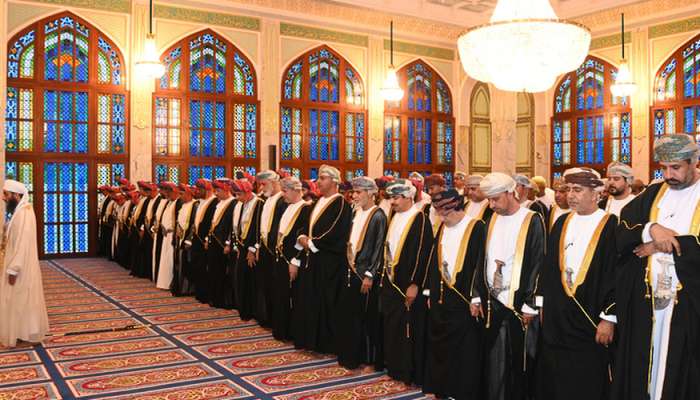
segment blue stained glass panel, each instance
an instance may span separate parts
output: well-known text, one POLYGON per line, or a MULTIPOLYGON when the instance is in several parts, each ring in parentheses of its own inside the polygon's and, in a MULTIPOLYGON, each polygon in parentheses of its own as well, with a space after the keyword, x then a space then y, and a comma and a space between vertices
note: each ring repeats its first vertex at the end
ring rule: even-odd
POLYGON ((314 180, 318 179, 318 168, 311 168, 310 171, 310 179, 314 180))
POLYGON ((407 141, 408 147, 408 163, 415 163, 414 155, 415 129, 415 121, 413 118, 409 118, 408 121, 408 143, 407 141))
POLYGON ((685 107, 683 111, 684 111, 684 132, 690 134, 694 133, 695 129, 694 124, 695 120, 694 109, 693 107, 685 107))

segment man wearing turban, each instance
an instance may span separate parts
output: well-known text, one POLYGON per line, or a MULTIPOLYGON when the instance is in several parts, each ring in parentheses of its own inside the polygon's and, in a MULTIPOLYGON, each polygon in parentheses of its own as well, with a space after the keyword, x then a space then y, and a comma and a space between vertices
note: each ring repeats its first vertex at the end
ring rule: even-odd
POLYGON ((181 195, 181 204, 176 216, 176 222, 173 243, 175 256, 174 261, 173 277, 170 289, 173 296, 188 296, 194 294, 194 282, 195 278, 193 272, 195 267, 192 263, 191 253, 183 242, 191 237, 196 213, 198 207, 198 203, 194 198, 196 187, 182 183, 178 185, 181 195))
POLYGON ((111 230, 107 225, 107 220, 112 208, 114 206, 113 201, 110 195, 111 191, 111 187, 108 185, 103 185, 97 188, 100 194, 100 203, 98 207, 98 249, 97 254, 100 256, 107 256, 108 244, 111 240, 111 230))
POLYGON ((569 186, 567 184, 564 180, 560 178, 554 181, 552 185, 555 195, 554 193, 555 202, 551 209, 547 222, 547 231, 550 232, 559 217, 571 211, 568 201, 569 186))
POLYGON ((277 227, 274 265, 272 269, 272 305, 271 324, 273 335, 277 340, 289 340, 293 338, 296 331, 301 336, 305 332, 306 312, 302 306, 304 293, 311 292, 311 276, 308 270, 299 268, 306 262, 306 253, 296 246, 298 236, 308 229, 309 219, 312 206, 303 200, 302 184, 297 177, 287 177, 281 180, 282 199, 286 204, 285 210, 277 227))
MULTIPOLYGON (((163 181, 158 184, 160 195, 162 199, 153 210, 153 219, 151 225, 151 231, 153 235, 152 263, 151 274, 151 280, 157 285, 158 281, 160 264, 163 247, 164 237, 167 233, 167 229, 161 229, 165 211, 172 201, 173 193, 176 186, 173 182, 163 181)), ((164 289, 170 288, 168 282, 168 287, 164 287, 164 289)))
POLYGON ((144 221, 147 207, 150 201, 150 184, 145 181, 138 181, 137 185, 138 189, 138 202, 129 218, 128 245, 130 254, 129 259, 129 267, 131 275, 136 276, 140 258, 140 249, 142 237, 142 232, 140 229, 144 221))
MULTIPOLYGON (((230 247, 232 257, 235 261, 234 276, 233 280, 235 295, 235 302, 241 319, 247 321, 255 317, 260 322, 260 314, 266 311, 256 311, 256 308, 265 308, 263 288, 259 287, 261 283, 256 277, 261 266, 256 255, 257 250, 256 245, 260 239, 261 231, 261 213, 264 209, 262 200, 253 191, 252 185, 246 180, 237 180, 233 186, 233 192, 237 199, 233 214, 233 227, 230 247)), ((273 197, 269 197, 268 201, 273 197)))
POLYGON ((468 177, 466 173, 462 171, 456 171, 454 174, 454 187, 460 195, 466 196, 466 181, 467 177, 468 177))
MULTIPOLYGON (((545 253, 545 231, 542 219, 533 211, 522 207, 516 196, 516 181, 508 175, 501 173, 491 173, 481 181, 480 187, 494 212, 486 228, 484 264, 477 269, 471 307, 472 316, 482 318, 485 323, 484 338, 485 362, 485 399, 523 399, 527 392, 527 371, 525 363, 526 356, 533 357, 535 338, 528 337, 528 329, 532 321, 538 314, 535 303, 535 293, 537 278, 545 253)), ((530 337, 537 334, 530 332, 530 337)))
POLYGON ((208 235, 213 221, 213 217, 220 199, 215 196, 212 182, 208 179, 200 178, 195 183, 196 191, 195 196, 198 201, 197 209, 195 214, 194 225, 190 236, 184 241, 184 246, 190 248, 191 259, 195 284, 195 298, 203 303, 209 303, 211 298, 210 287, 209 269, 207 257, 206 244, 208 235))
POLYGON ((625 164, 618 162, 613 162, 608 165, 607 172, 607 189, 609 194, 608 198, 600 203, 600 207, 606 211, 619 217, 621 213, 622 208, 636 197, 632 194, 631 186, 634 180, 634 176, 631 167, 625 164))
POLYGON ((0 265, 0 346, 15 347, 18 341, 36 343, 41 342, 49 331, 49 323, 45 301, 37 245, 36 219, 26 186, 20 182, 8 179, 4 181, 3 196, 6 206, 6 211, 10 216, 6 223, 0 245, 3 261, 0 265))
POLYGON ((621 257, 617 275, 616 298, 618 347, 614 370, 612 398, 622 400, 644 399, 659 400, 700 399, 700 345, 697 330, 700 325, 700 190, 700 174, 697 169, 699 150, 694 137, 684 134, 670 134, 660 137, 654 144, 654 153, 662 168, 664 181, 652 184, 622 209, 617 238, 617 246, 621 257))
POLYGON ((135 276, 143 278, 152 279, 153 259, 152 255, 154 243, 154 233, 153 228, 156 221, 155 216, 155 211, 159 208, 160 202, 164 201, 164 197, 159 194, 158 187, 155 183, 148 183, 148 196, 144 201, 145 210, 142 222, 138 227, 140 239, 138 250, 132 272, 135 276))
POLYGON ((470 292, 476 267, 483 264, 483 252, 484 221, 470 217, 465 213, 463 196, 454 188, 432 195, 432 205, 439 214, 443 222, 439 227, 433 247, 431 260, 428 273, 430 305, 428 331, 428 349, 424 392, 436 394, 436 398, 479 399, 481 382, 480 329, 479 322, 470 315, 470 292))
POLYGON ((379 370, 383 369, 382 360, 376 358, 381 352, 380 342, 384 340, 379 334, 378 307, 378 277, 382 262, 387 223, 387 217, 375 203, 378 188, 374 180, 368 177, 357 177, 352 180, 352 194, 355 210, 350 236, 347 246, 347 266, 339 300, 339 315, 343 316, 337 319, 337 337, 338 361, 340 365, 353 370, 362 364, 373 365, 379 370))
POLYGON ((464 195, 467 201, 465 211, 469 217, 482 220, 487 223, 493 213, 493 211, 489 206, 488 200, 481 190, 479 186, 483 178, 481 175, 470 175, 465 180, 465 191, 464 195))
POLYGON ((606 399, 609 393, 609 369, 611 356, 608 346, 612 342, 615 323, 615 271, 617 260, 615 235, 617 217, 598 208, 599 194, 605 189, 599 173, 589 168, 573 168, 564 172, 564 179, 569 188, 567 200, 573 210, 557 220, 549 236, 546 260, 540 272, 538 292, 544 318, 537 365, 537 399, 571 400, 606 399))
POLYGON ((218 179, 212 183, 218 200, 206 238, 205 246, 207 253, 207 258, 209 293, 209 304, 215 307, 232 309, 234 305, 234 295, 229 273, 231 265, 232 250, 233 214, 237 201, 232 195, 232 187, 237 184, 229 179, 218 179))
POLYGON ((172 283, 176 250, 175 243, 177 224, 177 215, 183 203, 180 198, 181 190, 179 186, 173 183, 170 187, 167 202, 160 219, 159 232, 162 236, 161 250, 157 269, 156 280, 156 287, 163 290, 170 290, 172 283))
POLYGON ((410 180, 399 179, 387 186, 387 193, 391 199, 393 216, 389 225, 384 252, 384 265, 381 278, 381 291, 380 298, 382 310, 384 334, 384 360, 389 376, 404 383, 421 385, 423 383, 425 354, 425 332, 427 312, 427 298, 421 293, 426 284, 427 267, 433 243, 433 234, 429 218, 422 210, 413 205, 417 190, 410 180))
POLYGON ((275 252, 278 227, 282 216, 288 204, 283 200, 280 185, 280 177, 276 172, 269 170, 257 174, 258 185, 263 188, 264 199, 259 226, 259 233, 254 247, 257 258, 258 258, 254 272, 257 302, 254 310, 256 319, 262 326, 268 327, 272 309, 272 273, 272 269, 275 264, 275 252))
POLYGON ((306 251, 309 272, 313 283, 311 287, 304 287, 303 300, 298 306, 305 308, 306 325, 305 331, 294 337, 296 346, 324 353, 335 353, 335 318, 338 318, 337 311, 338 297, 343 280, 345 268, 346 245, 349 237, 352 220, 352 208, 337 191, 340 180, 340 171, 334 167, 323 164, 319 169, 318 186, 321 196, 314 206, 307 231, 298 236, 298 245, 306 251))

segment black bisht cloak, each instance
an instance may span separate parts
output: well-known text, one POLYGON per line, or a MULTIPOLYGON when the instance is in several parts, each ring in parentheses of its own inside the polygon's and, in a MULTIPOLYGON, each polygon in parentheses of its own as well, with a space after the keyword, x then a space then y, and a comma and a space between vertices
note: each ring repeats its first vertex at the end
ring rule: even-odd
POLYGON ((253 318, 257 300, 257 294, 255 276, 256 271, 259 266, 257 263, 252 267, 248 266, 247 257, 249 248, 254 248, 260 233, 260 217, 262 210, 263 202, 258 197, 254 201, 251 219, 247 227, 242 226, 242 216, 245 205, 240 206, 240 210, 238 231, 233 233, 232 244, 236 246, 237 250, 236 255, 235 278, 232 282, 235 282, 235 293, 236 307, 242 320, 247 321, 253 318))
MULTIPOLYGON (((645 279, 648 258, 638 258, 633 253, 634 248, 642 243, 642 232, 646 223, 650 222, 651 211, 666 183, 658 183, 651 185, 623 208, 617 232, 617 246, 621 259, 617 276, 616 299, 618 349, 616 355, 611 399, 628 400, 647 399, 649 386, 653 324, 652 288, 648 287, 645 279)), ((681 255, 674 254, 675 270, 683 288, 677 292, 677 302, 674 306, 671 325, 665 376, 662 395, 663 400, 683 400, 700 399, 700 286, 700 241, 696 225, 693 235, 678 236, 681 247, 681 255)), ((696 209, 694 221, 698 221, 699 205, 688 204, 696 209)))
POLYGON ((205 249, 205 243, 213 221, 214 212, 219 201, 215 196, 206 206, 204 203, 208 199, 201 199, 198 207, 206 207, 203 215, 198 227, 193 226, 190 252, 191 262, 195 288, 195 298, 202 303, 208 303, 211 298, 208 268, 207 252, 205 249))
POLYGON ((605 347, 595 342, 597 327, 601 320, 600 314, 615 315, 615 283, 617 259, 616 240, 617 216, 606 215, 590 239, 596 244, 588 247, 592 258, 585 257, 579 275, 585 279, 571 290, 566 287, 562 277, 563 252, 566 246, 564 227, 573 214, 568 214, 563 218, 559 218, 551 231, 546 258, 540 273, 538 292, 544 298, 542 331, 537 368, 537 398, 570 400, 606 399, 609 393, 611 352, 605 347))
POLYGON ((218 220, 211 223, 208 236, 208 247, 206 253, 206 257, 208 269, 207 277, 209 288, 209 304, 215 307, 220 308, 232 309, 234 305, 234 294, 230 279, 227 273, 230 266, 230 254, 225 254, 224 249, 228 240, 230 244, 233 224, 233 212, 237 201, 233 198, 222 212, 218 220))
POLYGON ((481 361, 481 328, 478 321, 470 315, 471 288, 474 283, 476 268, 483 264, 484 248, 484 231, 485 223, 481 220, 472 220, 466 230, 457 257, 462 263, 455 268, 456 275, 449 282, 441 271, 441 259, 440 240, 444 227, 443 223, 436 236, 428 274, 430 294, 429 322, 427 335, 429 351, 426 357, 425 381, 422 391, 432 393, 441 398, 452 397, 456 399, 475 400, 480 399, 481 361))

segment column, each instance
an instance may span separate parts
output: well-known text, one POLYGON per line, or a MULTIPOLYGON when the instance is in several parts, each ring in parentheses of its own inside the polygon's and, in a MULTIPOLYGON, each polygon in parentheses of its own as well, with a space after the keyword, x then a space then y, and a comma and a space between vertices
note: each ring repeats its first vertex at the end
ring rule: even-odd
POLYGON ((632 37, 629 55, 630 68, 634 79, 637 84, 637 92, 632 97, 631 105, 632 109, 632 166, 635 176, 648 183, 650 173, 650 135, 652 135, 649 124, 650 119, 649 108, 652 99, 654 72, 649 69, 649 41, 647 28, 640 28, 632 33, 632 37))
MULTIPOLYGON (((7 52, 4 50, 7 49, 7 24, 8 8, 6 0, 0 0, 0 43, 3 47, 3 51, 0 51, 0 128, 0 143, 5 143, 5 116, 6 104, 7 82, 7 73, 6 69, 7 65, 7 52)), ((4 181, 5 173, 5 150, 3 145, 0 158, 0 181, 4 181)), ((4 201, 1 207, 4 211, 4 201)), ((0 222, 0 227, 2 226, 2 222, 0 222)))
POLYGON ((129 56, 129 67, 130 103, 130 133, 129 137, 130 143, 129 149, 130 161, 130 181, 152 180, 152 95, 154 88, 154 81, 139 75, 134 63, 141 58, 148 29, 148 0, 135 0, 132 4, 132 32, 129 56))
POLYGON ((495 172, 503 172, 509 174, 515 173, 516 157, 516 137, 517 105, 517 93, 501 91, 492 86, 490 88, 490 94, 492 137, 492 165, 491 170, 495 172))
POLYGON ((369 38, 368 59, 367 100, 368 114, 367 135, 368 139, 367 143, 366 156, 368 167, 366 172, 369 177, 383 176, 383 151, 384 101, 380 92, 386 73, 388 62, 385 58, 385 52, 383 46, 383 38, 374 36, 369 38))
POLYGON ((259 76, 260 110, 260 147, 257 152, 260 162, 260 169, 265 170, 270 168, 269 145, 276 145, 277 150, 275 155, 277 168, 279 168, 279 112, 280 90, 280 34, 279 21, 264 18, 261 22, 261 50, 259 66, 260 70, 259 76))

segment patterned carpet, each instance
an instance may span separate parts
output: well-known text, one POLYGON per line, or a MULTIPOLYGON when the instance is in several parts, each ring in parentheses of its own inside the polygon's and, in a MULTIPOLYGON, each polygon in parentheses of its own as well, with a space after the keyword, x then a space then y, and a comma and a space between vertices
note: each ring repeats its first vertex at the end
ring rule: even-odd
POLYGON ((156 288, 147 280, 130 277, 126 271, 115 264, 99 259, 72 259, 41 262, 52 333, 99 330, 134 324, 150 324, 146 329, 51 337, 40 347, 9 350, 0 348, 0 400, 81 399, 201 400, 216 399, 423 399, 420 391, 390 379, 385 374, 343 369, 332 357, 294 349, 290 344, 274 340, 269 331, 251 322, 241 321, 236 312, 212 308, 189 297, 176 298, 156 288))

